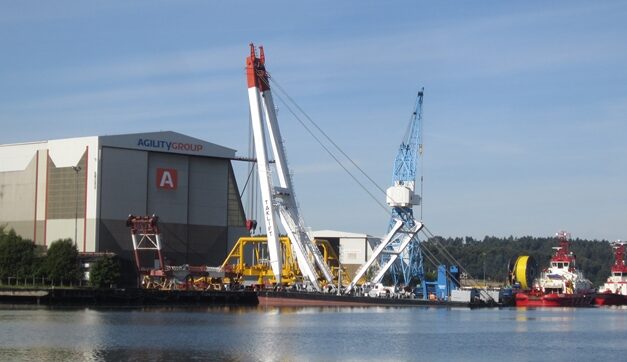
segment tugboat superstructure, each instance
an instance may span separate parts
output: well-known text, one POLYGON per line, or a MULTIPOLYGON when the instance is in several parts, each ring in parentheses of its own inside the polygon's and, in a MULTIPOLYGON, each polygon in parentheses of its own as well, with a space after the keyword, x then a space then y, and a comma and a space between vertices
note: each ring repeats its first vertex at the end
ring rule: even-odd
POLYGON ((627 266, 624 259, 625 253, 625 242, 617 241, 613 243, 615 261, 611 268, 611 273, 607 280, 603 285, 599 287, 595 300, 595 304, 600 305, 627 305, 627 266))

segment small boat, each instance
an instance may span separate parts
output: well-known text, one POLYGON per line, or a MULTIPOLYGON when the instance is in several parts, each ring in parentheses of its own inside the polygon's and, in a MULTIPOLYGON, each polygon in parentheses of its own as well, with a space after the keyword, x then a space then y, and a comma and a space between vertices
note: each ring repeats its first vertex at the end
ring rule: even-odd
POLYGON ((559 232, 556 237, 560 246, 552 248, 556 251, 550 261, 550 266, 542 272, 538 278, 536 278, 530 290, 520 291, 516 293, 515 302, 517 307, 571 307, 588 306, 592 305, 593 300, 595 293, 592 283, 579 271, 575 267, 576 256, 569 250, 569 234, 565 232, 559 232))
POLYGON ((611 268, 611 273, 604 285, 598 288, 595 298, 595 305, 627 305, 627 267, 624 260, 625 250, 625 242, 618 241, 613 243, 615 261, 611 268))

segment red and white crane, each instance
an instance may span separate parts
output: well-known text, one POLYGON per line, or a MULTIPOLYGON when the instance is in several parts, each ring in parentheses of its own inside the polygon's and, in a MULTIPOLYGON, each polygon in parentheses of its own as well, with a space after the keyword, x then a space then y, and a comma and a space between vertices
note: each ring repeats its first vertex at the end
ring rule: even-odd
POLYGON ((277 217, 288 235, 295 253, 299 267, 304 277, 308 279, 316 290, 320 290, 319 276, 316 267, 322 273, 322 277, 332 284, 333 278, 329 266, 325 263, 322 255, 305 228, 295 199, 291 177, 287 165, 285 152, 276 114, 269 81, 269 76, 265 68, 265 58, 263 47, 259 47, 258 57, 254 44, 250 44, 250 54, 246 61, 246 67, 249 101, 253 134, 262 201, 263 217, 267 235, 270 264, 277 283, 281 283, 282 255, 279 231, 277 227, 277 217), (274 173, 270 167, 269 150, 274 158, 274 173), (271 144, 268 150, 266 139, 271 144), (276 175, 277 187, 273 175, 276 175))

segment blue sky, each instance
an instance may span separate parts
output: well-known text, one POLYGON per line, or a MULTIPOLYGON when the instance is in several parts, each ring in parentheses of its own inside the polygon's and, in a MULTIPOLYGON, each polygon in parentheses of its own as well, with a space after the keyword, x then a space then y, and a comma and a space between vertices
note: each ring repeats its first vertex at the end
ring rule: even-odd
MULTIPOLYGON (((515 2, 491 1, 357 1, 279 2, 205 1, 3 1, 0 6, 0 144, 46 139, 165 130, 176 131, 239 150, 239 155, 246 156, 248 147, 248 102, 243 68, 249 42, 265 45, 268 69, 283 88, 383 189, 391 183, 393 159, 411 113, 417 90, 424 86, 424 222, 434 234, 445 236, 547 236, 565 228, 576 238, 627 239, 627 144, 627 4, 620 1, 537 1, 515 2)), ((279 103, 279 114, 297 194, 306 223, 314 229, 333 229, 382 235, 387 227, 388 215, 336 165, 279 103)))

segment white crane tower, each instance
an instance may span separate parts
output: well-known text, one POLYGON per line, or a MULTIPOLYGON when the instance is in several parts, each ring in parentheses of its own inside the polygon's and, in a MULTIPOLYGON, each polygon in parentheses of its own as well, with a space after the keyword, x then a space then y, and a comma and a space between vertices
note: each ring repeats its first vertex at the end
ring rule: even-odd
POLYGON ((300 269, 303 275, 313 286, 317 290, 321 290, 317 268, 328 282, 332 284, 333 278, 329 266, 325 263, 322 255, 305 228, 294 196, 291 177, 287 165, 283 143, 276 115, 275 108, 270 88, 269 76, 265 68, 265 58, 263 47, 259 46, 259 57, 254 46, 251 42, 250 47, 250 54, 246 61, 246 67, 249 101, 255 152, 257 160, 260 188, 262 199, 263 217, 267 235, 267 242, 271 267, 277 283, 280 284, 283 258, 277 225, 277 217, 288 235, 300 269), (270 164, 266 139, 270 142, 278 185, 276 186, 270 164))

